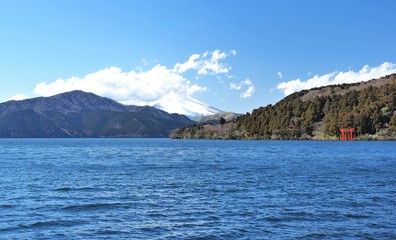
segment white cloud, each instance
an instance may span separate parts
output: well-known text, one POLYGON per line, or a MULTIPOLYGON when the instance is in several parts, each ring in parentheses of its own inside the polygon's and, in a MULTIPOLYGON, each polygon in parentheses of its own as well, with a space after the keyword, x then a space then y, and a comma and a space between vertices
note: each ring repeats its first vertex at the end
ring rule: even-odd
MULTIPOLYGON (((116 67, 108 67, 82 77, 78 77, 74 76, 66 79, 58 79, 52 82, 42 82, 36 85, 34 89, 35 94, 43 96, 49 96, 73 90, 81 90, 94 93, 101 96, 105 96, 113 99, 125 104, 138 105, 160 105, 169 112, 185 113, 185 109, 180 106, 193 99, 193 95, 199 92, 207 91, 207 88, 193 83, 182 74, 188 70, 194 70, 197 76, 225 74, 230 71, 231 67, 221 62, 228 56, 237 54, 234 50, 227 52, 222 52, 217 50, 212 52, 206 52, 202 55, 198 54, 191 55, 189 59, 182 64, 178 63, 172 68, 158 64, 147 70, 143 70, 140 68, 128 72, 116 67), (173 106, 164 106, 168 104, 173 106)), ((200 81, 193 77, 193 81, 200 81)))
POLYGON ((13 96, 8 99, 7 101, 14 100, 18 101, 20 100, 24 100, 30 97, 26 96, 28 95, 22 94, 17 94, 13 96))
POLYGON ((212 52, 206 52, 202 55, 198 54, 192 54, 189 60, 183 63, 177 63, 174 67, 174 71, 179 73, 183 73, 189 70, 196 70, 199 75, 212 75, 223 74, 227 73, 231 70, 231 66, 221 63, 220 61, 231 55, 236 55, 236 51, 232 50, 228 52, 221 52, 220 50, 216 50, 212 52))
POLYGON ((201 57, 199 54, 192 54, 189 59, 185 62, 181 64, 179 63, 176 64, 174 70, 179 73, 183 73, 187 71, 187 70, 194 69, 199 69, 199 62, 198 62, 201 57))
POLYGON ((255 87, 253 86, 249 86, 247 90, 244 92, 240 94, 241 98, 248 98, 252 96, 255 90, 255 87))
POLYGON ((281 79, 283 78, 283 76, 282 72, 277 72, 278 77, 281 79))
POLYGON ((231 83, 230 85, 230 89, 235 90, 239 90, 243 87, 241 86, 243 85, 235 83, 231 83))
POLYGON ((133 71, 127 72, 123 72, 120 68, 114 67, 109 67, 87 75, 81 78, 77 77, 73 77, 66 79, 59 79, 51 83, 47 83, 43 82, 38 84, 34 89, 34 93, 44 96, 49 96, 60 93, 75 90, 81 90, 112 98, 121 102, 126 102, 131 104, 148 105, 153 101, 160 99, 169 94, 192 95, 200 91, 205 91, 206 88, 195 84, 191 84, 191 82, 178 73, 164 66, 158 65, 145 72, 141 71, 137 72, 133 71))
POLYGON ((314 88, 317 87, 329 85, 349 83, 354 83, 362 81, 367 81, 372 79, 379 78, 383 76, 391 74, 396 73, 396 64, 386 62, 376 67, 370 67, 367 65, 363 66, 362 69, 357 72, 350 70, 346 72, 342 72, 336 71, 322 75, 323 76, 316 75, 306 81, 302 81, 299 79, 292 80, 287 82, 283 82, 277 85, 277 89, 282 90, 286 96, 287 95, 301 90, 314 88))
POLYGON ((247 80, 242 81, 239 83, 231 83, 229 87, 230 89, 234 90, 238 90, 245 89, 241 94, 240 92, 240 97, 243 98, 248 98, 252 96, 255 90, 255 88, 253 84, 250 79, 245 79, 247 80))

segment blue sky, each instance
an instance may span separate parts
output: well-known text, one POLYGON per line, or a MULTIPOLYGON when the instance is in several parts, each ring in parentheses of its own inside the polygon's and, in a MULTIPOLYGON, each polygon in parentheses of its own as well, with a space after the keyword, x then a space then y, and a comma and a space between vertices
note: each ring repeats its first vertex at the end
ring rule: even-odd
POLYGON ((332 83, 351 82, 396 72, 396 0, 382 0, 316 1, 312 0, 242 1, 187 1, 183 0, 111 1, 98 0, 92 1, 30 1, 6 0, 0 3, 0 86, 0 102, 27 97, 46 96, 77 87, 110 97, 125 103, 147 104, 191 97, 207 104, 224 110, 244 113, 258 107, 277 102, 289 93, 314 86, 332 83))

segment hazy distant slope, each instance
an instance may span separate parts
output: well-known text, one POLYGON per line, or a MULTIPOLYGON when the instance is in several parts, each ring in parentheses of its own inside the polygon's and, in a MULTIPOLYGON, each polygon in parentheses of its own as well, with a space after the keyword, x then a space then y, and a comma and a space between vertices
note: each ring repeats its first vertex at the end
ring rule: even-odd
POLYGON ((235 120, 237 117, 241 115, 242 114, 238 114, 231 112, 220 112, 222 113, 217 113, 212 115, 204 116, 194 119, 196 122, 201 123, 210 123, 215 124, 219 123, 220 118, 223 118, 228 122, 235 120))

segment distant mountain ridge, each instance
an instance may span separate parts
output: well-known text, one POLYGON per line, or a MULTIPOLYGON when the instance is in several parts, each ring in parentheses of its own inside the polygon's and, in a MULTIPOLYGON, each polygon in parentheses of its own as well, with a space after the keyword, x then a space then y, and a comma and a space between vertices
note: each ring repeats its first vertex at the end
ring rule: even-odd
POLYGON ((171 114, 153 107, 145 106, 133 106, 123 105, 111 99, 98 96, 94 94, 77 90, 48 97, 41 97, 17 101, 9 101, 0 104, 0 137, 168 137, 169 133, 172 129, 188 125, 194 122, 185 116, 178 114, 171 114))
POLYGON ((218 124, 220 119, 221 118, 223 118, 228 122, 235 120, 239 116, 243 114, 239 114, 231 112, 221 112, 212 115, 204 116, 195 119, 193 119, 199 123, 204 124, 209 123, 214 124, 218 124))

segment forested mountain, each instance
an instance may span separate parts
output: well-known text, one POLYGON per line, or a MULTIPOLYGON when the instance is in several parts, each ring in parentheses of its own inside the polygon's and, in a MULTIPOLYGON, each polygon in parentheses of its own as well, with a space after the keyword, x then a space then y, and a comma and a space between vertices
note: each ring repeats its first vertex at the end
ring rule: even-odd
POLYGON ((168 137, 171 130, 180 127, 192 124, 194 122, 183 115, 175 114, 171 114, 153 107, 145 106, 126 106, 108 98, 101 97, 94 94, 81 91, 74 91, 60 94, 50 97, 42 97, 18 101, 10 101, 0 104, 0 137, 168 137))
POLYGON ((396 139, 396 73, 379 79, 353 84, 334 85, 301 91, 288 96, 276 104, 259 108, 239 117, 233 122, 222 126, 202 125, 195 125, 174 131, 171 137, 176 138, 209 138, 232 139, 337 139, 339 135, 339 128, 354 127, 358 136, 363 139, 365 136, 380 139, 396 139))

